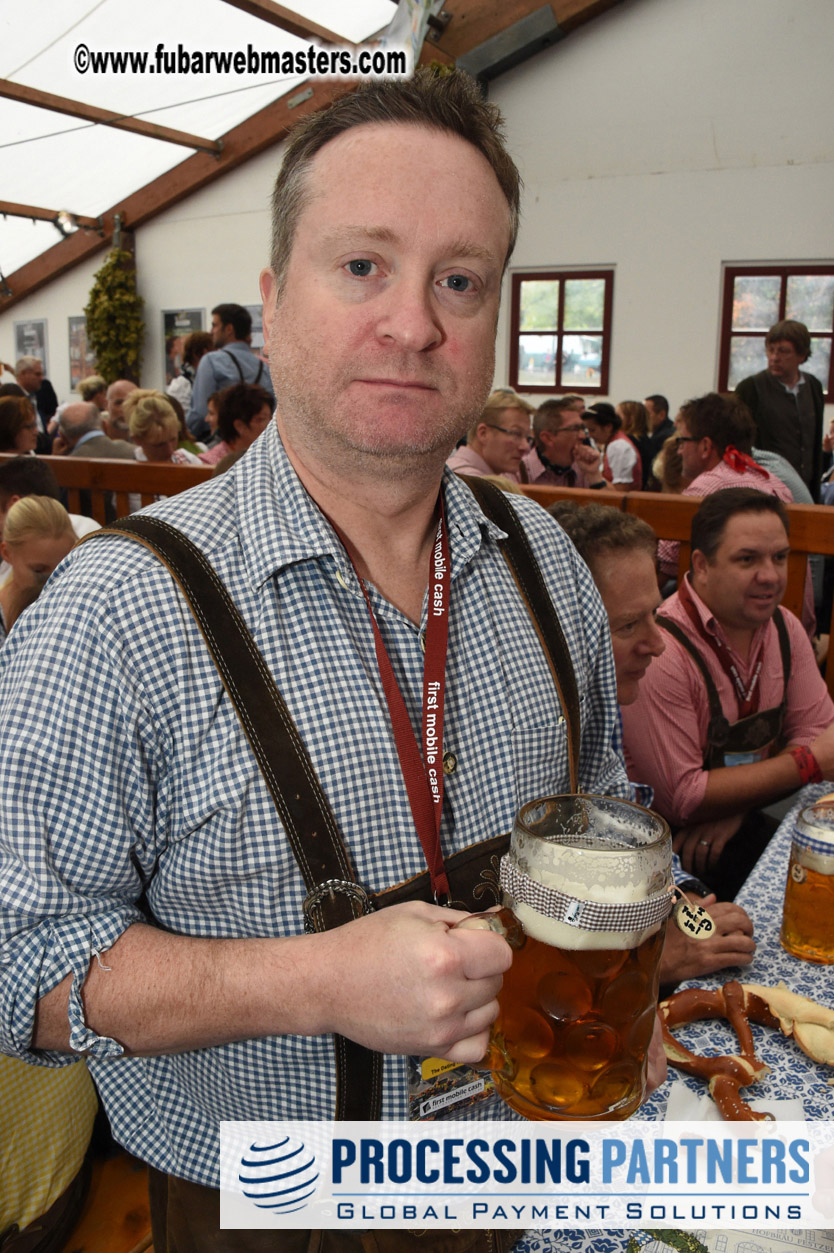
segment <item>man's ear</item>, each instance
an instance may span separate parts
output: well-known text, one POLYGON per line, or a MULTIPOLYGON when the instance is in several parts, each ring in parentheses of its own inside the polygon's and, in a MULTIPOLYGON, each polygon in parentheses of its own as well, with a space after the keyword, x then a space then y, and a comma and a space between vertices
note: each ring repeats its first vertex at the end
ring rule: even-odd
POLYGON ((705 555, 701 550, 696 549, 691 552, 691 563, 693 575, 702 576, 709 564, 705 555))
POLYGON ((265 342, 269 342, 272 321, 275 309, 278 285, 274 271, 270 268, 266 268, 260 273, 259 284, 263 308, 263 323, 265 342))

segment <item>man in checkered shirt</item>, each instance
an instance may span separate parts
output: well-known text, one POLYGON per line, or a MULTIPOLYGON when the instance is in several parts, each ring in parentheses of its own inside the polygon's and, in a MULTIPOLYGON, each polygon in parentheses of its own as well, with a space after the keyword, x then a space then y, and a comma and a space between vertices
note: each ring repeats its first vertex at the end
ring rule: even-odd
MULTIPOLYGON (((151 509, 187 533, 224 579, 285 697, 338 821, 360 882, 374 892, 425 869, 395 748, 361 575, 414 728, 420 725, 427 576, 442 496, 450 547, 450 591, 444 746, 457 762, 446 783, 440 838, 445 856, 509 829, 520 802, 569 787, 564 716, 538 639, 498 547, 502 532, 484 517, 468 488, 443 467, 448 454, 481 409, 492 384, 500 287, 517 229, 518 175, 500 140, 495 112, 465 77, 363 87, 305 123, 291 140, 276 190, 272 267, 262 274, 264 320, 277 399, 277 417, 232 472, 151 509)), ((111 539, 76 550, 13 635, 2 656, 0 797, 0 1048, 48 1065, 85 1053, 119 1141, 169 1177, 216 1188, 220 1119, 330 1118, 335 1104, 331 1032, 384 1053, 382 1117, 407 1117, 406 1056, 423 1054, 472 1063, 483 1055, 510 949, 495 933, 451 929, 462 914, 421 902, 392 906, 323 934, 303 935, 304 884, 262 777, 201 638, 168 573, 140 546, 111 539), (136 904, 144 894, 155 924, 136 904)), ((536 503, 513 499, 557 608, 576 671, 582 732, 580 787, 589 792, 629 795, 617 740, 614 674, 605 615, 587 570, 555 522, 536 503)))

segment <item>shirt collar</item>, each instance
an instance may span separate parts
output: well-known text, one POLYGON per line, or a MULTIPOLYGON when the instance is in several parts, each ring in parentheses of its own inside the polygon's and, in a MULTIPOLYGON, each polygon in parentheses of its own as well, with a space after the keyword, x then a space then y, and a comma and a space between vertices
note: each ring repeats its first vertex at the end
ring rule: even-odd
MULTIPOLYGON (((341 543, 330 524, 298 479, 284 448, 277 425, 274 419, 247 452, 239 465, 227 473, 234 476, 236 502, 245 567, 252 585, 258 587, 279 571, 295 563, 331 556, 346 583, 356 579, 341 543)), ((446 468, 442 482, 451 553, 451 580, 475 555, 486 539, 501 540, 506 534, 483 515, 471 490, 446 468)))
POLYGON ((81 436, 72 447, 77 448, 92 439, 104 434, 103 430, 97 429, 96 430, 90 431, 81 436))

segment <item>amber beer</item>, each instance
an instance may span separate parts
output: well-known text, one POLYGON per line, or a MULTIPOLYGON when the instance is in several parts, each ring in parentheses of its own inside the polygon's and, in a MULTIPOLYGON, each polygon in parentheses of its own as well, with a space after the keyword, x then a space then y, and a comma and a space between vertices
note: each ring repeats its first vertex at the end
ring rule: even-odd
POLYGON ((834 804, 822 803, 805 808, 799 815, 793 838, 786 885, 781 940, 783 947, 791 954, 801 959, 822 964, 834 964, 834 804))
MULTIPOLYGON (((504 919, 522 924, 513 939, 514 957, 499 997, 499 1014, 493 1030, 489 1062, 500 1096, 517 1112, 532 1119, 627 1119, 644 1100, 648 1050, 654 1027, 665 919, 637 930, 599 930, 549 917, 504 889, 504 919)), ((658 815, 613 798, 567 797, 534 801, 519 812, 508 857, 531 880, 557 889, 581 906, 584 901, 624 906, 669 894, 671 849, 668 826, 658 815)))

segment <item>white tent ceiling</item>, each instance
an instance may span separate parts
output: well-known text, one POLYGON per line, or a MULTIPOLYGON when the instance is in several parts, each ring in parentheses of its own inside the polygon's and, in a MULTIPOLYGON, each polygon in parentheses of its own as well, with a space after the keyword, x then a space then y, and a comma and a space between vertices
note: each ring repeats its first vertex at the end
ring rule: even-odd
MULTIPOLYGON (((190 52, 296 49, 307 42, 219 0, 40 0, 28 0, 23 13, 20 5, 7 3, 0 7, 0 78, 214 140, 295 87, 302 79, 233 74, 78 73, 72 60, 80 43, 95 51, 147 51, 152 55, 161 42, 170 53, 180 44, 190 52)), ((94 217, 189 157, 192 149, 99 125, 28 104, 0 98, 0 200, 94 217)), ((397 8, 391 0, 292 0, 283 6, 321 26, 348 42, 361 43, 389 24, 397 8)), ((0 271, 7 275, 57 242, 60 234, 52 223, 8 216, 0 219, 0 271)))

